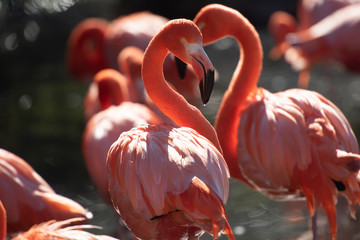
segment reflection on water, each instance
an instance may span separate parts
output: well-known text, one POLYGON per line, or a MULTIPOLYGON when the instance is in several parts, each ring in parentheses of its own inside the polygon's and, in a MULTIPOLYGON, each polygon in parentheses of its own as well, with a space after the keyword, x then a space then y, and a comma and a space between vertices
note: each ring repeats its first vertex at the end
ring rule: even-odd
MULTIPOLYGON (((76 82, 69 76, 64 67, 64 51, 67 36, 72 25, 59 12, 53 19, 47 14, 46 18, 56 26, 64 25, 64 29, 52 29, 60 32, 61 36, 44 34, 51 29, 36 19, 21 21, 21 30, 13 28, 0 33, 1 47, 0 63, 4 68, 0 92, 0 146, 19 155, 30 163, 55 189, 59 193, 74 199, 93 211, 94 215, 93 223, 102 226, 103 230, 97 230, 96 233, 113 234, 116 230, 115 217, 111 209, 102 203, 95 191, 85 169, 81 152, 81 137, 84 127, 82 108, 82 100, 88 86, 76 82), (51 42, 56 38, 60 38, 58 42, 51 42), (50 47, 42 44, 50 42, 50 47)), ((238 239, 294 239, 308 230, 309 219, 306 204, 302 202, 281 203, 273 201, 235 181, 231 180, 229 201, 226 207, 231 226, 238 239)), ((330 69, 319 66, 312 71, 310 89, 318 91, 334 102, 348 118, 357 136, 360 136, 360 77, 346 73, 335 67, 330 69)), ((238 49, 233 39, 225 39, 215 45, 205 48, 217 71, 217 79, 213 96, 207 106, 201 109, 210 122, 213 122, 224 91, 227 87, 238 58, 238 49)), ((284 61, 271 61, 266 57, 272 42, 265 29, 259 29, 265 53, 263 71, 258 85, 273 92, 296 87, 297 76, 284 61)), ((35 14, 44 11, 48 13, 67 11, 76 1, 47 1, 33 0, 24 2, 24 8, 28 14, 35 14)), ((338 220, 339 228, 339 239, 360 239, 359 231, 355 229, 360 223, 350 219, 348 211, 344 206, 344 199, 340 199, 338 220)), ((320 211, 320 239, 329 239, 327 221, 323 211, 320 211)), ((4 12, 4 7, 0 1, 0 12, 4 12)), ((204 235, 201 239, 211 239, 210 235, 204 235)))

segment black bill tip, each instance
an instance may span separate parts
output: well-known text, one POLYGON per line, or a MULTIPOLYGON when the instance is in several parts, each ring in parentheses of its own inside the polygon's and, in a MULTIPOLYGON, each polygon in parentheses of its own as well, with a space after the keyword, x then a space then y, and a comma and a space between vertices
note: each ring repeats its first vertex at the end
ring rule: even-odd
POLYGON ((199 60, 193 56, 196 61, 201 65, 203 72, 203 74, 204 78, 200 81, 199 86, 202 100, 203 104, 207 104, 207 103, 209 100, 213 89, 215 76, 214 78, 215 73, 214 70, 208 69, 206 72, 206 70, 203 63, 199 60))
POLYGON ((204 68, 204 79, 201 80, 199 86, 202 100, 203 104, 207 104, 207 103, 209 100, 213 89, 214 83, 214 70, 208 70, 206 73, 204 68))

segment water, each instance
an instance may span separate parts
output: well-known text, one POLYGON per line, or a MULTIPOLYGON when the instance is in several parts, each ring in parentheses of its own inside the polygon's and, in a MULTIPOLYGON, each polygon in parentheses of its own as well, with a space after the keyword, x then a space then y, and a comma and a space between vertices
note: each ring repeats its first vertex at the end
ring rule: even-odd
MULTIPOLYGON (((62 1, 63 5, 50 6, 50 2, 26 1, 23 3, 32 3, 27 8, 28 14, 22 17, 14 7, 10 18, 5 4, 0 1, 1 24, 1 47, 0 64, 2 71, 0 94, 0 147, 15 153, 30 163, 34 168, 58 193, 76 200, 94 213, 94 219, 90 222, 103 227, 103 229, 94 231, 99 234, 113 234, 116 230, 116 218, 111 209, 103 203, 96 193, 85 168, 81 152, 81 137, 84 127, 82 108, 82 101, 88 85, 75 82, 67 72, 64 65, 64 55, 67 37, 74 23, 80 20, 80 16, 89 15, 106 15, 106 7, 95 2, 96 7, 85 10, 76 5, 74 1, 62 1), (75 12, 83 14, 75 15, 70 8, 75 8, 75 12)), ((235 181, 230 180, 230 195, 226 208, 230 224, 238 239, 295 239, 308 230, 309 218, 306 206, 304 202, 285 203, 275 202, 235 181)), ((336 67, 327 70, 318 65, 312 72, 309 89, 320 92, 335 103, 346 115, 356 135, 360 137, 360 76, 342 72, 336 67)), ((213 122, 224 91, 227 87, 238 58, 238 48, 232 39, 226 39, 205 49, 217 70, 218 79, 210 102, 201 109, 210 122, 213 122)), ((297 76, 283 60, 271 61, 267 57, 272 41, 265 28, 258 28, 264 48, 264 65, 259 85, 273 92, 296 87, 297 76)), ((360 235, 357 229, 359 222, 351 220, 347 210, 344 206, 344 199, 340 198, 338 222, 339 235, 338 239, 360 239, 360 235)), ((329 239, 327 222, 324 213, 320 211, 319 227, 320 239, 329 239)), ((201 239, 212 239, 206 233, 201 239)))

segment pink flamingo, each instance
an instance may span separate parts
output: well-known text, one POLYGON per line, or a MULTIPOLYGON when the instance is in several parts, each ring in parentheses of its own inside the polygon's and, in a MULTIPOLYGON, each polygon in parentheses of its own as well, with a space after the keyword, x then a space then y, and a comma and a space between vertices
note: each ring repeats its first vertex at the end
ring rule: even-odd
MULTIPOLYGON (((121 133, 139 125, 147 123, 152 124, 158 124, 163 120, 158 116, 144 104, 130 102, 129 97, 126 79, 123 75, 116 70, 112 69, 104 69, 95 75, 93 85, 96 86, 98 95, 97 97, 101 110, 92 116, 88 122, 84 131, 82 141, 82 150, 86 167, 97 191, 106 204, 113 206, 108 191, 108 179, 106 165, 106 159, 107 153, 111 145, 118 137, 121 133)), ((120 237, 124 235, 124 230, 119 225, 117 233, 120 237)))
MULTIPOLYGON (((126 46, 134 46, 144 51, 152 37, 155 35, 168 20, 161 16, 145 11, 122 16, 110 22, 97 18, 85 19, 76 26, 71 33, 68 41, 67 54, 67 65, 70 73, 78 79, 85 81, 90 78, 103 68, 111 68, 118 69, 118 55, 126 46)), ((195 81, 195 76, 193 70, 177 59, 173 55, 169 55, 165 61, 164 72, 166 79, 178 90, 184 89, 185 96, 190 102, 195 103, 199 101, 197 92, 195 92, 193 84, 195 81)))
POLYGON ((84 217, 84 219, 88 219, 92 217, 91 213, 73 200, 57 194, 54 191, 45 181, 42 177, 37 174, 31 166, 27 164, 24 160, 14 154, 3 149, 0 149, 0 199, 7 213, 7 229, 9 233, 27 230, 27 229, 36 224, 53 219, 59 220, 63 220, 76 217, 84 217))
POLYGON ((146 103, 145 96, 146 98, 146 93, 141 76, 141 70, 143 58, 144 51, 137 47, 131 46, 126 47, 119 53, 118 58, 119 71, 123 73, 126 78, 128 84, 129 98, 132 102, 146 103))
MULTIPOLYGON (((89 229, 100 228, 93 225, 74 225, 79 223, 83 223, 87 219, 80 217, 77 218, 71 218, 66 220, 60 221, 52 220, 38 224, 33 226, 28 230, 22 233, 17 233, 15 237, 11 238, 11 240, 47 240, 51 239, 62 240, 115 240, 117 239, 108 236, 102 235, 95 235, 91 233, 81 230, 84 229, 89 229)), ((0 202, 0 240, 5 240, 7 233, 7 228, 6 224, 7 218, 6 211, 1 201, 0 202)))
MULTIPOLYGON (((360 3, 356 4, 353 4, 339 9, 305 30, 294 33, 287 34, 287 40, 291 46, 285 53, 285 59, 291 65, 293 69, 300 72, 300 76, 305 74, 307 76, 311 67, 320 62, 335 62, 339 64, 347 70, 353 72, 360 73, 360 48, 359 44, 360 40, 360 3)), ((307 78, 304 81, 300 78, 302 86, 306 87, 308 82, 307 78)))
MULTIPOLYGON (((273 94, 264 89, 257 86, 262 67, 262 61, 263 53, 259 36, 255 29, 247 19, 236 10, 217 4, 204 7, 193 20, 202 31, 204 44, 209 44, 221 38, 228 36, 235 38, 240 46, 241 52, 239 61, 230 84, 222 100, 215 122, 215 126, 224 155, 229 167, 231 177, 243 181, 256 190, 276 200, 286 200, 306 197, 310 215, 313 216, 317 207, 321 206, 327 214, 330 225, 331 239, 335 240, 337 230, 335 205, 339 194, 344 195, 348 200, 352 216, 354 216, 354 206, 359 203, 360 189, 357 179, 360 167, 358 143, 347 120, 339 109, 323 96, 315 92, 301 89, 293 89, 273 94)), ((314 237, 316 237, 316 228, 314 227, 314 237)))
POLYGON ((96 229, 100 227, 92 225, 74 225, 84 220, 81 218, 73 218, 68 220, 58 221, 53 220, 36 225, 32 226, 28 231, 24 232, 13 238, 10 240, 48 240, 52 239, 61 240, 116 240, 118 239, 105 235, 96 235, 92 233, 82 230, 85 229, 96 229))
MULTIPOLYGON (((331 14, 344 7, 355 4, 360 2, 359 0, 300 0, 298 3, 297 13, 298 23, 292 15, 282 11, 277 11, 272 14, 269 20, 268 28, 275 41, 275 45, 270 52, 270 57, 276 59, 281 58, 292 45, 297 44, 291 36, 293 32, 295 36, 296 34, 303 31, 307 31, 313 26, 331 14)), ((302 69, 299 75, 299 79, 298 83, 300 87, 307 88, 310 77, 309 69, 302 69)), ((328 44, 319 42, 323 40, 316 39, 317 34, 316 33, 313 39, 315 43, 310 47, 315 49, 313 53, 315 55, 314 59, 319 57, 318 56, 317 52, 322 50, 321 44, 328 44)), ((299 70, 299 66, 295 67, 295 61, 299 60, 298 58, 290 57, 285 58, 290 64, 294 66, 295 70, 299 70)), ((333 44, 332 37, 326 37, 331 46, 324 47, 331 51, 332 48, 337 48, 337 44, 333 44)), ((332 25, 330 22, 323 23, 323 26, 331 31, 332 25)), ((336 18, 335 22, 342 21, 342 20, 336 18)), ((308 56, 311 62, 312 57, 308 56)))
POLYGON ((297 6, 297 21, 295 17, 288 13, 283 11, 276 11, 270 16, 268 24, 268 28, 275 41, 275 45, 270 52, 270 56, 275 59, 282 57, 285 52, 290 46, 286 41, 286 34, 301 31, 307 29, 335 11, 343 7, 359 2, 359 0, 299 0, 297 6))
POLYGON ((231 239, 235 239, 226 218, 226 213, 224 208, 228 195, 228 170, 225 162, 221 154, 221 149, 214 129, 197 108, 192 106, 179 94, 173 90, 165 81, 162 70, 165 57, 170 52, 192 66, 200 82, 200 87, 204 104, 208 101, 211 92, 214 79, 214 68, 201 46, 202 40, 201 33, 193 22, 183 19, 169 21, 150 42, 144 56, 142 74, 145 87, 150 97, 160 110, 177 124, 142 125, 121 134, 119 138, 111 147, 108 154, 107 161, 109 176, 109 192, 115 208, 120 214, 127 226, 137 238, 146 239, 196 239, 205 231, 210 232, 215 239, 222 231, 231 239))
POLYGON ((147 123, 152 124, 157 124, 162 122, 160 118, 145 105, 128 101, 129 95, 126 86, 126 80, 124 76, 116 70, 112 69, 104 69, 94 76, 94 81, 97 85, 101 108, 102 110, 91 117, 87 124, 83 134, 82 145, 82 150, 87 168, 91 178, 93 181, 99 194, 106 203, 112 205, 108 190, 108 179, 106 165, 106 155, 112 143, 115 142, 121 133, 127 131, 136 126, 147 123))
MULTIPOLYGON (((108 69, 100 74, 95 75, 93 82, 90 85, 84 101, 84 116, 86 122, 96 113, 107 108, 111 105, 117 105, 124 101, 128 101, 145 104, 147 106, 153 111, 165 122, 171 122, 156 106, 148 96, 145 90, 141 76, 141 69, 144 51, 136 47, 131 46, 123 49, 118 56, 119 68, 123 71, 123 76, 119 78, 119 73, 113 69, 108 69), (111 94, 114 101, 110 101, 106 104, 101 104, 99 97, 99 81, 95 78, 103 78, 105 73, 110 79, 112 74, 114 74, 114 78, 121 81, 112 81, 115 86, 110 86, 107 90, 102 93, 103 97, 111 94), (117 95, 120 90, 116 91, 111 90, 112 87, 115 89, 122 89, 122 95, 124 99, 119 99, 121 95, 117 96, 117 95)), ((189 92, 184 88, 193 89, 196 83, 193 83, 192 86, 186 86, 179 91, 189 92)))
POLYGON ((130 97, 128 81, 116 70, 112 69, 104 69, 94 76, 94 80, 90 85, 85 97, 84 104, 84 114, 85 122, 88 122, 92 116, 99 112, 108 108, 113 105, 118 105, 124 101, 128 101, 130 97), (109 79, 105 85, 100 82, 106 82, 101 79, 109 79))

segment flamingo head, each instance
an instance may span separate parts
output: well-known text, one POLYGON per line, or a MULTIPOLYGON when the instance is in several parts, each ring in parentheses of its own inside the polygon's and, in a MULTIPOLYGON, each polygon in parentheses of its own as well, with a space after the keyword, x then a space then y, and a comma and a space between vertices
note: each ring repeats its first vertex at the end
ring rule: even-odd
POLYGON ((273 13, 269 19, 268 28, 270 32, 274 38, 277 44, 278 43, 284 42, 288 33, 291 33, 296 31, 296 26, 297 24, 295 18, 291 15, 285 12, 281 11, 278 11, 273 13))
POLYGON ((69 71, 74 77, 80 81, 85 81, 86 78, 93 75, 102 69, 107 67, 109 65, 106 59, 104 52, 105 30, 108 25, 108 21, 96 18, 90 18, 84 20, 76 26, 70 34, 67 46, 67 67, 69 71))
POLYGON ((223 21, 229 22, 229 16, 234 15, 227 12, 232 11, 236 11, 220 4, 209 4, 201 9, 197 14, 194 19, 194 23, 198 26, 202 33, 203 37, 203 44, 210 44, 227 35, 229 31, 228 24, 225 24, 223 21))
POLYGON ((170 25, 175 25, 171 27, 171 34, 164 34, 164 41, 167 47, 168 51, 174 54, 178 58, 182 61, 186 63, 191 65, 193 69, 195 74, 199 81, 199 85, 202 101, 205 105, 207 103, 210 97, 213 88, 214 82, 214 68, 210 60, 204 50, 202 46, 202 35, 199 29, 192 21, 183 19, 173 20, 172 23, 167 25, 163 30, 165 32, 170 25))
POLYGON ((94 77, 94 82, 97 84, 98 88, 99 99, 102 110, 109 108, 112 105, 118 105, 125 101, 129 101, 129 95, 126 80, 122 74, 116 70, 112 69, 103 69, 97 73, 94 77))

